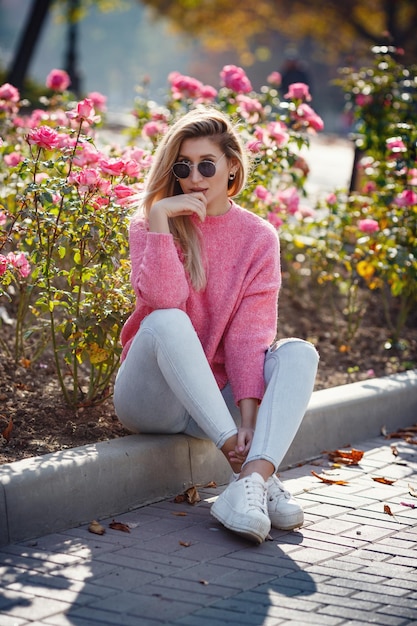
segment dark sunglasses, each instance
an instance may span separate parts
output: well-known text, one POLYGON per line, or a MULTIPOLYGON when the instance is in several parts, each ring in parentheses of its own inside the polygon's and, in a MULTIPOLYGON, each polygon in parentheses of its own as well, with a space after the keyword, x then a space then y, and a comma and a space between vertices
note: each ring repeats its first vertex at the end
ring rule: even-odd
POLYGON ((219 162, 225 155, 224 154, 218 159, 217 163, 208 160, 204 160, 198 163, 197 165, 186 162, 177 162, 172 166, 172 170, 175 176, 180 179, 186 179, 191 173, 191 169, 196 166, 198 170, 201 175, 206 178, 209 178, 214 176, 216 172, 216 166, 219 162))

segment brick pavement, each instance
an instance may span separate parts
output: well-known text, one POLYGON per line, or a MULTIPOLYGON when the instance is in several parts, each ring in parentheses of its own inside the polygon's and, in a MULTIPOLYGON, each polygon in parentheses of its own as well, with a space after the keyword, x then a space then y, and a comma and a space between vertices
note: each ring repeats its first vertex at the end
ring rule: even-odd
POLYGON ((118 516, 117 520, 129 525, 130 533, 108 529, 109 520, 101 521, 107 532, 102 536, 90 534, 84 526, 0 549, 0 626, 70 626, 155 626, 162 623, 183 626, 268 626, 291 625, 348 626, 370 624, 389 626, 417 626, 417 509, 403 504, 417 505, 417 499, 410 494, 410 486, 417 489, 417 447, 402 441, 388 441, 380 437, 356 446, 366 451, 359 466, 332 469, 326 455, 316 461, 283 472, 281 478, 305 506, 306 524, 301 530, 293 532, 271 531, 271 540, 257 547, 223 529, 209 514, 210 504, 221 489, 199 488, 202 501, 194 506, 163 501, 118 516), (311 470, 333 480, 347 480, 347 485, 325 484, 312 475, 311 470), (373 476, 396 480, 392 485, 376 483, 373 476), (392 455, 391 442, 397 446, 398 456, 392 455), (390 506, 391 515, 384 511, 384 505, 390 506))

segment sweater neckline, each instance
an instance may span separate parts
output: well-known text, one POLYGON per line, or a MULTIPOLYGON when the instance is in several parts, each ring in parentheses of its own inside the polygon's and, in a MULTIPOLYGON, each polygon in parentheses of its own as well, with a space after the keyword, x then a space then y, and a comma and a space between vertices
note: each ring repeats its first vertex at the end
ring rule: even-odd
POLYGON ((234 212, 236 207, 235 203, 231 200, 229 200, 229 208, 226 212, 219 215, 207 215, 203 223, 198 220, 201 225, 219 223, 228 220, 234 212))

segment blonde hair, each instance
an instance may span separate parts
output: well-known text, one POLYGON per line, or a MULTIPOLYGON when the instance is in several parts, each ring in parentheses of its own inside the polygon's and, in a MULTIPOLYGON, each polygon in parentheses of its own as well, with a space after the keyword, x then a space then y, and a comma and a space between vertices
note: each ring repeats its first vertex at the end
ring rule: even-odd
MULTIPOLYGON (((228 160, 234 159, 239 165, 236 170, 234 180, 229 180, 228 191, 228 197, 234 197, 242 190, 246 183, 249 167, 249 161, 236 127, 228 117, 216 109, 198 107, 177 120, 169 129, 162 139, 155 153, 153 163, 148 176, 146 186, 146 192, 143 204, 144 213, 147 218, 151 208, 155 202, 166 197, 182 194, 182 190, 172 171, 172 166, 177 160, 181 146, 184 140, 193 138, 208 137, 217 144, 228 160)), ((170 231, 183 252, 185 269, 189 273, 193 286, 198 290, 204 289, 206 281, 200 238, 196 228, 188 216, 179 216, 175 218, 169 218, 169 225, 170 231)))

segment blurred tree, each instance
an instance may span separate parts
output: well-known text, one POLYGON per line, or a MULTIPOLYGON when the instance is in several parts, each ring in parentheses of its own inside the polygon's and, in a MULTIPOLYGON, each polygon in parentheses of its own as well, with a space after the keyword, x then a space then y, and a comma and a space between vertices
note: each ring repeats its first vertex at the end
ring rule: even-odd
POLYGON ((21 90, 23 86, 34 51, 44 25, 52 6, 57 6, 60 11, 62 17, 68 24, 65 65, 71 79, 71 88, 78 97, 81 91, 80 78, 77 63, 77 22, 84 17, 86 12, 91 5, 97 5, 102 11, 110 11, 122 8, 126 3, 122 0, 32 0, 13 60, 6 77, 6 81, 12 84, 21 90))
POLYGON ((260 43, 266 44, 268 35, 279 33, 293 41, 312 37, 328 55, 366 53, 372 45, 390 44, 404 49, 407 61, 417 62, 417 0, 255 0, 241 0, 237 3, 226 0, 139 0, 144 4, 152 8, 156 16, 168 17, 176 29, 198 37, 203 45, 218 51, 235 49, 247 65, 253 60, 250 50, 260 43))

